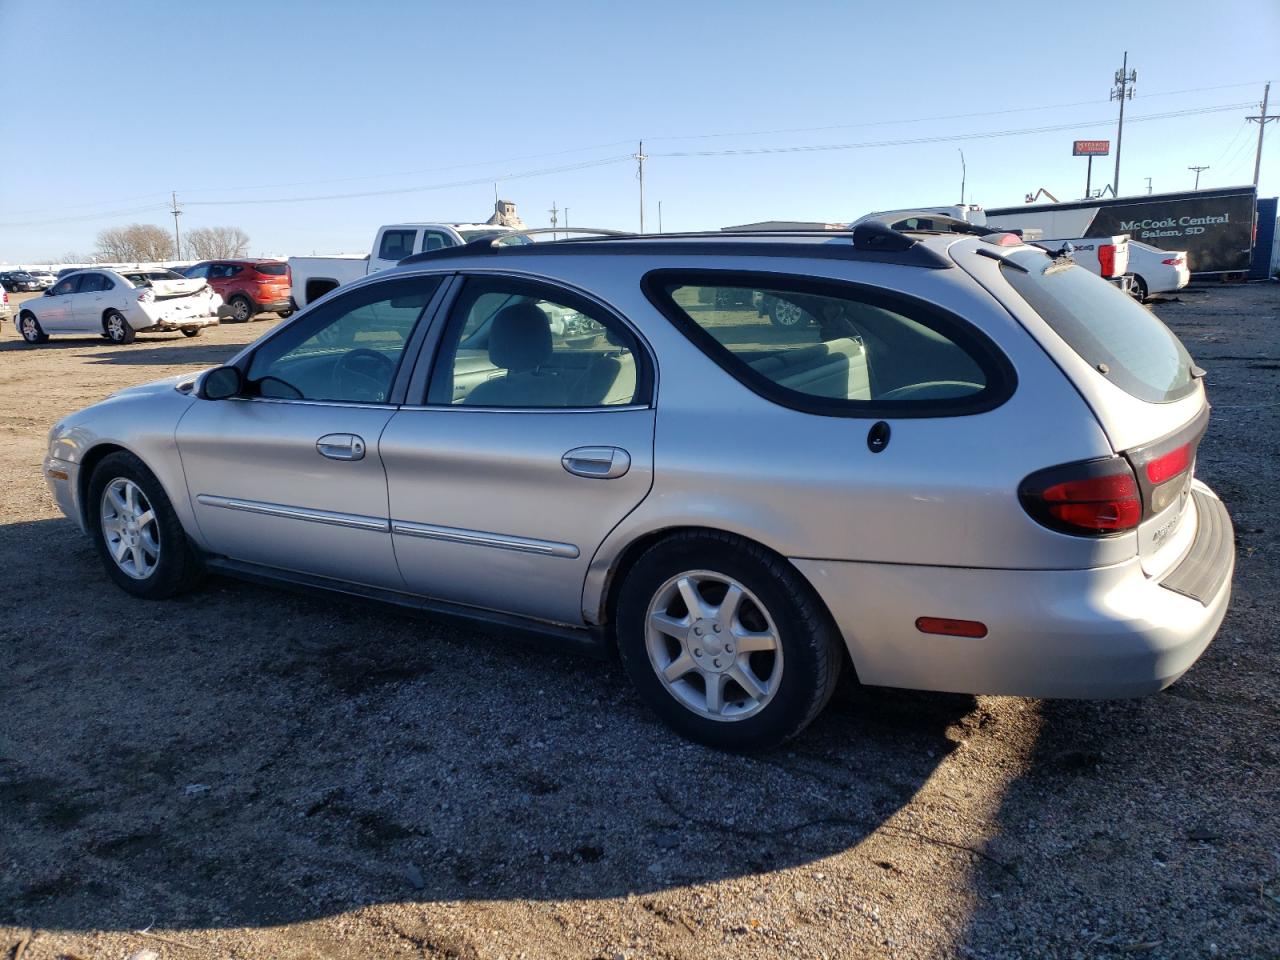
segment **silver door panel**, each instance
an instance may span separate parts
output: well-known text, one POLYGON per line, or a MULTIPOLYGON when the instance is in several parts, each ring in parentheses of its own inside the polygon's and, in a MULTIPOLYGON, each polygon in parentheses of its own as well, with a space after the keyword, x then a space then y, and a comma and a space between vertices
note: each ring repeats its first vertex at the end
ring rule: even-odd
POLYGON ((645 498, 651 485, 654 411, 648 408, 583 410, 492 410, 452 407, 403 409, 391 419, 378 447, 387 472, 394 547, 408 590, 431 597, 562 623, 581 624, 581 589, 589 561, 609 531, 645 498), (585 445, 618 447, 627 451, 631 465, 625 475, 610 479, 573 476, 561 463, 566 452, 585 445))
POLYGON ((386 406, 237 399, 222 401, 197 401, 179 426, 178 441, 196 518, 210 550, 234 559, 389 589, 403 589, 390 539, 385 475, 378 457, 333 461, 320 453, 316 442, 332 434, 348 434, 373 446, 395 410, 386 406))

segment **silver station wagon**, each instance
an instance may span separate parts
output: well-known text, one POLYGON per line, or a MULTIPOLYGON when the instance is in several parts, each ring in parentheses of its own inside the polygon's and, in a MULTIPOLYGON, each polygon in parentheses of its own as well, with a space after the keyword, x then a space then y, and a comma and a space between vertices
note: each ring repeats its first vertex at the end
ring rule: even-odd
POLYGON ((530 632, 597 651, 616 650, 642 698, 680 734, 723 749, 766 748, 798 733, 824 708, 843 668, 864 684, 1033 697, 1131 697, 1158 692, 1188 669, 1214 636, 1228 605, 1235 551, 1224 505, 1192 473, 1209 414, 1199 370, 1176 337, 1147 310, 1084 269, 1007 234, 903 233, 873 222, 839 234, 600 236, 504 247, 487 240, 419 256, 334 292, 271 331, 222 368, 120 392, 55 425, 44 470, 59 505, 95 542, 109 575, 131 595, 159 599, 191 586, 204 570, 344 592, 530 632))

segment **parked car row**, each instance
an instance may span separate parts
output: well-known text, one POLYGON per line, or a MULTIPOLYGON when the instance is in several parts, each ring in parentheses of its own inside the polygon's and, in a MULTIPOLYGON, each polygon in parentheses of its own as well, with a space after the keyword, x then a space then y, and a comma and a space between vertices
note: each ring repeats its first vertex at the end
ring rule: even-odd
MULTIPOLYGON (((1217 632, 1229 602, 1235 553, 1231 521, 1216 494, 1194 477, 1197 450, 1209 420, 1202 371, 1157 317, 1083 267, 1005 233, 981 237, 869 224, 820 236, 702 235, 581 239, 523 246, 475 243, 429 251, 344 286, 272 329, 222 367, 133 389, 64 418, 51 431, 44 475, 59 506, 91 539, 109 577, 130 595, 158 600, 189 588, 205 570, 358 596, 513 628, 587 649, 617 651, 641 698, 682 735, 728 750, 767 747, 797 734, 821 712, 846 666, 866 685, 1040 697, 1128 697, 1156 693, 1188 670, 1217 632)), ((132 280, 106 270, 65 278, 106 277, 139 303, 132 280)), ((95 306, 82 312, 87 325, 105 322, 95 306)))
POLYGON ((23 301, 14 320, 17 331, 28 344, 44 343, 54 334, 97 334, 118 344, 132 343, 137 333, 180 330, 187 337, 197 337, 205 327, 217 324, 224 302, 206 281, 190 279, 172 271, 161 269, 121 270, 83 269, 69 272, 39 297, 23 301))

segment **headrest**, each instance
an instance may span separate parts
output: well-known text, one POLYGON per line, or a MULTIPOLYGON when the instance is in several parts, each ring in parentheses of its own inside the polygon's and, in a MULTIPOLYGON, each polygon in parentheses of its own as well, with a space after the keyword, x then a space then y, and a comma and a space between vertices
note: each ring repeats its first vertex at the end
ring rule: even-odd
POLYGON ((553 350, 552 338, 546 314, 532 303, 527 301, 508 306, 499 311, 493 319, 489 336, 488 356, 494 365, 512 372, 522 372, 535 369, 550 360, 553 350))

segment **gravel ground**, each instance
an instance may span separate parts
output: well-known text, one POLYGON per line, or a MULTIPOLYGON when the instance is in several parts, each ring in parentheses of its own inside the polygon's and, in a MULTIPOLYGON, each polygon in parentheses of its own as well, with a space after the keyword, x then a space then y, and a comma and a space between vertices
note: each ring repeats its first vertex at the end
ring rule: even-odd
POLYGON ((0 568, 0 952, 0 957, 257 957, 603 958, 1280 956, 1280 658, 1277 654, 1280 530, 1280 286, 1195 289, 1157 307, 1206 369, 1215 410, 1198 469, 1233 511, 1239 546, 1235 601, 1218 638, 1188 676, 1162 695, 1139 701, 1083 703, 844 689, 824 716, 787 750, 753 758, 725 756, 675 739, 635 701, 618 665, 543 653, 516 641, 350 604, 218 580, 179 600, 151 604, 130 599, 106 580, 89 545, 57 511, 38 474, 46 430, 61 415, 121 387, 218 362, 266 327, 223 326, 194 341, 159 335, 119 349, 94 338, 26 348, 8 325, 0 340, 0 568))

